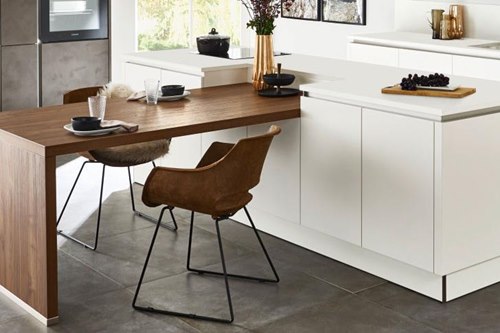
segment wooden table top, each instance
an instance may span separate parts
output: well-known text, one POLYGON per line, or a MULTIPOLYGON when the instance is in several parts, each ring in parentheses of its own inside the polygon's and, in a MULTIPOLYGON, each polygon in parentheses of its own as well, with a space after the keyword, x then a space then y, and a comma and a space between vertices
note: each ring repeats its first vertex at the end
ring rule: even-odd
POLYGON ((199 133, 264 123, 300 117, 300 100, 298 96, 283 98, 266 98, 258 96, 249 83, 192 90, 188 98, 173 102, 163 102, 156 105, 147 105, 143 102, 128 102, 123 99, 108 100, 105 118, 125 121, 139 124, 139 130, 134 133, 117 133, 95 137, 78 137, 66 131, 63 127, 74 116, 88 115, 88 103, 80 103, 30 109, 0 112, 0 139, 9 141, 35 153, 47 157, 107 147, 199 133))

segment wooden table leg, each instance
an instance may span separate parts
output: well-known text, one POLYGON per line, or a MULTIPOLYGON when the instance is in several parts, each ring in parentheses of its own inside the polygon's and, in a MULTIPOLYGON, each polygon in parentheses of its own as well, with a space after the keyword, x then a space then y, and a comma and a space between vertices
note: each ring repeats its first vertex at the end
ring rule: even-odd
POLYGON ((58 317, 57 259, 56 218, 56 198, 55 157, 45 157, 24 149, 22 145, 0 139, 0 291, 12 299, 46 325, 56 324, 58 317))

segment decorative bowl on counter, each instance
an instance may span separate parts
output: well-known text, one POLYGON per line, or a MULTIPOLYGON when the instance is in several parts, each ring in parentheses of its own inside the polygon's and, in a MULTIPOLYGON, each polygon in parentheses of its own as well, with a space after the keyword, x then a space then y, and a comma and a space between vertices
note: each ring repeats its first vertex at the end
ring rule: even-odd
POLYGON ((292 74, 266 74, 262 76, 265 83, 271 86, 285 86, 289 85, 293 83, 296 77, 292 74))
POLYGON ((196 38, 198 51, 200 54, 216 56, 222 56, 227 54, 229 49, 230 43, 230 36, 225 36, 219 35, 215 28, 213 28, 208 35, 200 36, 196 38))
POLYGON ((166 85, 161 87, 162 96, 176 96, 183 95, 184 93, 185 88, 184 85, 166 85))

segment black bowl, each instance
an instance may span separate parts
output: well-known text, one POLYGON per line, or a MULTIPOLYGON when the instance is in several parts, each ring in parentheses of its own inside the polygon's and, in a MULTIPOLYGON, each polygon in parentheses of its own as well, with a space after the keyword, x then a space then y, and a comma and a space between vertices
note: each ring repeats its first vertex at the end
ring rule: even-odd
POLYGON ((184 92, 185 87, 182 85, 166 85, 161 87, 162 95, 165 96, 173 96, 182 95, 184 92))
POLYGON ((278 74, 266 74, 262 76, 265 83, 271 86, 286 86, 292 84, 295 78, 296 77, 292 74, 280 74, 280 76, 278 79, 278 74))
POLYGON ((230 46, 230 38, 210 39, 206 39, 198 37, 197 40, 197 48, 199 53, 204 55, 219 56, 223 56, 227 54, 230 46))
POLYGON ((77 117, 73 117, 71 120, 73 129, 79 131, 85 131, 96 130, 100 128, 101 123, 101 119, 97 117, 84 116, 81 116, 77 117))

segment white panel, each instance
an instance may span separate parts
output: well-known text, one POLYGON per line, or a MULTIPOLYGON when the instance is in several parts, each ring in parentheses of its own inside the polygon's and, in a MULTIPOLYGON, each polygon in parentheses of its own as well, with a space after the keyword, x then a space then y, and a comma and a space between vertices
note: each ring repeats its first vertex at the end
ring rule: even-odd
POLYGON ((435 73, 435 72, 448 74, 452 74, 452 55, 422 51, 411 50, 403 49, 399 49, 399 67, 420 70, 435 73))
POLYGON ((236 69, 229 69, 214 71, 209 71, 205 72, 205 76, 203 79, 203 87, 209 87, 216 86, 233 84, 244 83, 248 81, 248 75, 250 71, 249 68, 240 68, 236 69))
POLYGON ((186 89, 194 89, 202 87, 202 77, 173 71, 165 70, 161 70, 161 85, 173 85, 177 84, 184 85, 186 89))
POLYGON ((211 144, 216 141, 220 142, 231 143, 235 143, 239 140, 247 137, 247 127, 234 128, 223 130, 201 133, 202 147, 202 154, 204 154, 211 144))
POLYGON ((492 114, 481 117, 476 117, 442 124, 442 154, 441 175, 442 183, 441 197, 442 207, 441 224, 437 218, 436 233, 436 272, 447 274, 479 263, 500 256, 500 130, 500 114, 492 114))
POLYGON ((146 66, 129 63, 125 63, 125 82, 130 85, 131 88, 136 91, 144 90, 144 79, 156 79, 161 80, 161 69, 146 66))
MULTIPOLYGON (((272 122, 282 128, 282 132, 278 136, 274 138, 265 162, 261 178, 260 184, 251 191, 254 196, 250 206, 254 212, 254 208, 273 215, 285 221, 296 224, 300 223, 300 119, 291 119, 291 120, 272 122)), ((266 132, 271 124, 256 125, 248 127, 248 135, 253 136, 262 134, 266 132)))
POLYGON ((301 224, 324 233, 361 246, 361 109, 357 107, 310 98, 303 97, 301 103, 301 224))
POLYGON ((350 43, 348 46, 348 60, 363 62, 367 63, 383 65, 392 66, 398 66, 398 49, 394 48, 378 46, 362 44, 350 43))
POLYGON ((433 207, 434 129, 434 122, 365 109, 363 109, 363 173, 362 208, 363 224, 363 247, 429 271, 433 272, 433 207))
POLYGON ((488 59, 472 57, 462 56, 453 56, 453 74, 456 75, 473 77, 482 79, 493 80, 500 80, 500 60, 488 59))

